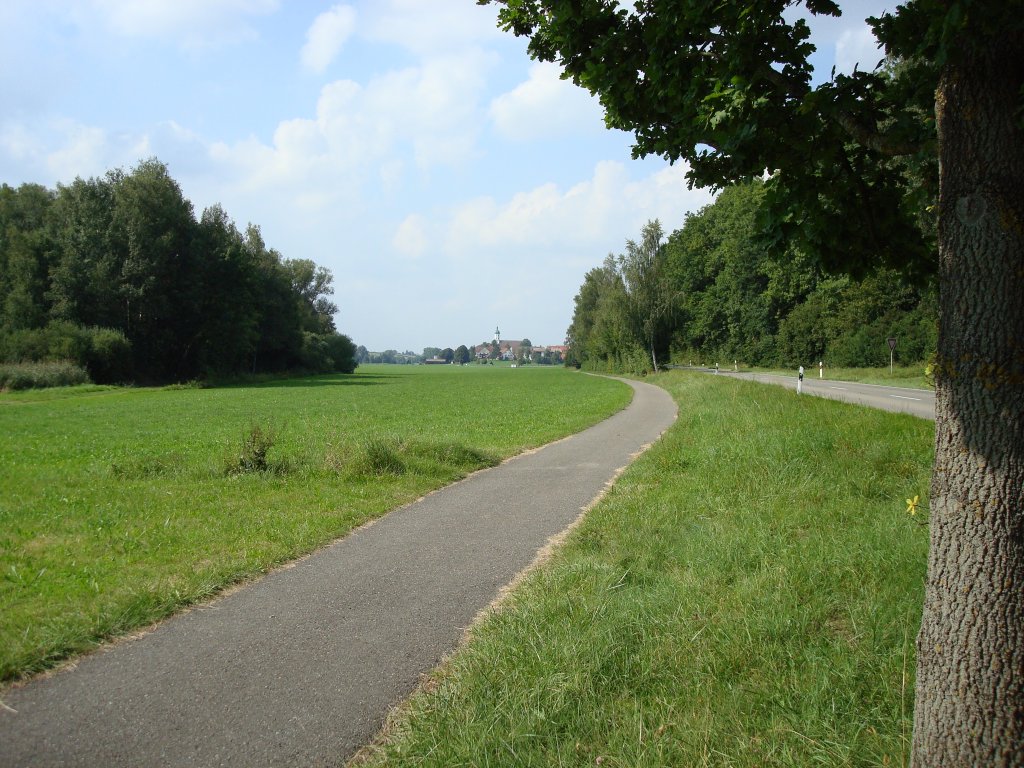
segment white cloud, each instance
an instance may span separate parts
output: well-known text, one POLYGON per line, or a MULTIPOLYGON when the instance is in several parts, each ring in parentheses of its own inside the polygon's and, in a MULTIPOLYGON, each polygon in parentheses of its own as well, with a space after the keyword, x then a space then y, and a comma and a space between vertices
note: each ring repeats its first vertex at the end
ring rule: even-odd
POLYGON ((315 117, 287 119, 278 124, 270 144, 266 144, 253 137, 230 144, 218 142, 211 147, 211 158, 225 167, 226 171, 243 188, 254 194, 270 191, 298 194, 300 190, 310 200, 311 187, 321 186, 337 195, 352 191, 365 172, 367 166, 382 155, 388 145, 386 132, 373 125, 372 117, 361 111, 365 96, 362 88, 352 81, 342 80, 323 86, 317 105, 315 117))
POLYGON ((213 159, 239 171, 250 190, 322 186, 330 197, 354 195, 359 186, 371 178, 393 189, 397 186, 407 157, 423 170, 438 166, 458 167, 473 153, 482 119, 479 103, 485 83, 481 72, 487 61, 472 51, 464 55, 427 60, 420 66, 393 71, 372 79, 364 86, 347 79, 326 84, 321 90, 314 117, 300 117, 279 122, 269 145, 252 138, 232 144, 218 143, 212 147, 213 159))
POLYGON ((598 101, 583 89, 566 80, 560 79, 561 68, 556 64, 544 62, 535 64, 530 69, 528 79, 511 91, 495 98, 490 105, 490 115, 500 135, 506 138, 523 141, 552 136, 577 135, 583 132, 603 131, 602 111, 598 101))
POLYGON ((835 64, 837 72, 848 74, 853 73, 855 65, 860 71, 873 71, 878 63, 884 56, 883 52, 879 50, 879 45, 870 27, 865 24, 848 28, 841 33, 836 43, 835 64))
POLYGON ((428 242, 426 231, 426 219, 418 214, 412 214, 405 219, 399 227, 392 240, 392 245, 399 254, 415 259, 423 255, 427 248, 428 242))
POLYGON ((0 152, 5 159, 6 163, 29 163, 46 153, 45 144, 38 132, 30 129, 26 124, 10 122, 0 126, 0 152))
POLYGON ((457 166, 464 162, 475 146, 483 118, 479 104, 486 84, 483 72, 492 62, 492 58, 476 52, 427 59, 418 67, 388 74, 370 82, 367 91, 367 109, 396 134, 411 143, 416 164, 423 169, 438 165, 457 166))
POLYGON ((154 153, 149 138, 146 134, 112 133, 103 128, 66 118, 41 118, 25 122, 9 121, 0 124, 0 165, 6 173, 47 185, 66 183, 78 176, 86 177, 99 176, 116 167, 129 167, 154 153))
POLYGON ((189 48, 255 38, 255 30, 246 22, 249 17, 266 15, 278 10, 280 0, 144 0, 92 0, 92 11, 105 21, 110 30, 124 37, 151 39, 174 39, 189 48))
POLYGON ((548 183, 516 195, 501 205, 488 196, 467 201, 455 210, 447 227, 446 251, 455 258, 476 258, 482 253, 508 254, 510 250, 522 254, 546 254, 545 260, 562 254, 600 261, 604 248, 622 248, 626 238, 637 237, 645 221, 658 217, 668 232, 681 225, 684 214, 710 202, 713 196, 707 191, 687 189, 682 165, 670 166, 639 180, 630 180, 626 166, 618 162, 604 161, 597 164, 591 178, 563 191, 556 184, 548 183))
POLYGON ((456 50, 479 46, 491 41, 502 39, 503 33, 496 26, 496 9, 492 6, 477 6, 464 0, 376 0, 366 8, 366 36, 372 40, 394 44, 422 56, 443 55, 456 50))
POLYGON ((405 165, 400 159, 394 158, 389 160, 385 160, 380 167, 379 172, 379 178, 384 189, 389 192, 394 192, 399 189, 405 169, 405 165))
POLYGON ((301 52, 302 63, 309 70, 315 73, 323 73, 338 54, 355 29, 356 15, 355 9, 347 5, 336 5, 316 18, 307 32, 305 44, 301 52))

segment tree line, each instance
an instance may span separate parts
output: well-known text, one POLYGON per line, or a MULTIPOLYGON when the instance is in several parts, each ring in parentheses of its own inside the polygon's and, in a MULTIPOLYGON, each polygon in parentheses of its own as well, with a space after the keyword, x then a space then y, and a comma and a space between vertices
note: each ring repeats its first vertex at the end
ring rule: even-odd
POLYGON ((392 349, 388 349, 381 352, 369 351, 364 345, 358 345, 356 352, 356 357, 359 363, 380 364, 403 364, 412 365, 421 364, 428 360, 443 360, 447 363, 461 364, 470 362, 472 358, 469 348, 465 345, 459 345, 457 349, 433 347, 425 347, 421 353, 416 353, 410 350, 402 352, 392 349))
POLYGON ((408 350, 401 352, 394 349, 387 349, 382 352, 370 351, 364 345, 359 345, 356 349, 356 359, 361 364, 387 364, 416 365, 432 359, 440 359, 449 364, 453 363, 458 364, 467 363, 472 359, 468 348, 464 345, 460 345, 457 349, 448 348, 428 347, 424 348, 421 354, 408 350))
POLYGON ((934 353, 937 341, 938 299, 934 278, 910 278, 892 268, 877 266, 859 278, 825 272, 820 260, 804 255, 796 245, 781 247, 764 239, 757 217, 766 191, 763 183, 755 181, 726 188, 712 204, 687 217, 682 228, 665 237, 659 222, 648 222, 638 241, 628 240, 624 254, 607 256, 603 264, 589 271, 575 299, 574 313, 568 333, 569 361, 593 369, 645 372, 662 363, 781 366, 816 365, 820 361, 835 367, 881 366, 889 361, 888 337, 897 338, 896 358, 909 364, 924 361, 934 353))
MULTIPOLYGON (((382 352, 369 351, 365 346, 359 345, 356 349, 356 359, 358 363, 381 364, 420 364, 430 360, 442 360, 446 363, 459 365, 468 364, 477 359, 473 350, 480 346, 488 347, 488 360, 498 359, 499 353, 498 344, 492 340, 483 342, 479 345, 460 345, 456 348, 425 347, 421 355, 409 350, 401 352, 390 348, 382 352)), ((551 350, 533 351, 532 342, 525 338, 520 344, 520 348, 515 361, 520 364, 559 365, 563 362, 560 352, 551 350)))
POLYGON ((198 219, 164 164, 150 158, 129 171, 113 170, 101 178, 80 179, 52 190, 37 184, 0 187, 0 362, 71 361, 86 368, 93 381, 155 383, 295 370, 352 372, 356 365, 354 343, 335 329, 332 274, 308 259, 287 259, 264 243, 259 228, 251 223, 242 233, 218 204, 205 209, 198 219))

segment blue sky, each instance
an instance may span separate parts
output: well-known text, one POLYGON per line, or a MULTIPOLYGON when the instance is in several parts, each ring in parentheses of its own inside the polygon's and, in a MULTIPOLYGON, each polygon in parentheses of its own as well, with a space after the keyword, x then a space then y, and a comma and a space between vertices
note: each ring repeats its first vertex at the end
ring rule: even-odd
MULTIPOLYGON (((268 244, 288 258, 309 258, 333 271, 338 329, 372 350, 455 346, 486 341, 499 324, 503 338, 529 338, 536 344, 562 344, 582 276, 656 217, 669 233, 712 198, 707 191, 686 189, 684 169, 655 158, 632 161, 630 135, 605 130, 597 101, 526 55, 524 42, 495 28, 496 10, 469 0, 380 0, 334 3, 303 0, 3 0, 0 9, 0 182, 15 186, 28 181, 54 186, 156 156, 166 164, 199 213, 219 202, 240 227, 258 223, 268 244)), ((873 67, 879 57, 863 19, 895 3, 860 0, 845 4, 842 19, 818 21, 813 25, 817 72, 873 67)))

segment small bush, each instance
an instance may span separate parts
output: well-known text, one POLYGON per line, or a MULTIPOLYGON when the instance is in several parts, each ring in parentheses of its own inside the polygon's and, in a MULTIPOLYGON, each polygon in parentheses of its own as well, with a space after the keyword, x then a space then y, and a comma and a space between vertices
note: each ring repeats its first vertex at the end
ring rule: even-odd
POLYGON ((326 343, 323 335, 303 331, 303 339, 301 348, 299 352, 299 361, 302 369, 315 373, 321 373, 330 371, 332 367, 326 343))
POLYGON ((630 348, 622 354, 620 368, 627 373, 635 375, 646 375, 652 371, 652 364, 649 354, 643 348, 634 346, 630 348))
POLYGON ((319 334, 304 332, 302 346, 299 357, 300 364, 303 369, 315 373, 353 373, 358 364, 356 358, 356 347, 349 337, 339 333, 319 334))
POLYGON ((276 438, 275 432, 269 428, 264 428, 255 423, 243 438, 237 457, 232 456, 227 463, 226 474, 236 474, 266 472, 271 468, 266 456, 274 445, 276 438))
POLYGON ((332 362, 332 371, 349 374, 354 372, 358 364, 356 357, 356 346, 347 335, 334 333, 325 337, 325 341, 327 352, 332 362))
POLYGON ((79 385, 91 383, 85 368, 68 361, 57 362, 13 363, 0 364, 0 390, 16 391, 29 389, 79 385))
POLYGON ((57 361, 72 361, 83 365, 90 343, 86 330, 68 321, 53 321, 47 326, 40 328, 18 329, 5 334, 2 346, 3 359, 18 362, 57 361))
POLYGON ((85 363, 94 380, 101 383, 115 383, 130 380, 132 371, 131 343, 121 331, 107 328, 96 328, 84 329, 90 345, 85 355, 85 363))

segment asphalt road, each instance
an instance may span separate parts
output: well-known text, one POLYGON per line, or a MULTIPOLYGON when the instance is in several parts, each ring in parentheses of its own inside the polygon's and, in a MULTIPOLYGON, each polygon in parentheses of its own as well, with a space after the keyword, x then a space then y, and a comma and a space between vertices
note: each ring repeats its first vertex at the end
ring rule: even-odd
POLYGON ((548 539, 570 525, 627 463, 674 422, 677 407, 665 390, 632 381, 636 394, 630 407, 589 430, 470 477, 399 510, 304 559, 224 598, 174 617, 138 639, 121 642, 81 659, 75 667, 3 692, 0 713, 0 766, 247 766, 325 766, 342 764, 377 733, 389 709, 409 695, 423 675, 458 645, 464 629, 533 558, 548 539))
MULTIPOLYGON (((908 413, 926 419, 935 420, 935 398, 934 391, 883 386, 831 380, 818 378, 818 370, 807 370, 803 384, 803 394, 828 398, 877 408, 894 412, 908 413)), ((722 369, 717 375, 728 376, 783 386, 796 390, 797 376, 783 376, 759 373, 737 373, 722 369)), ((713 369, 699 369, 714 374, 713 369)))

